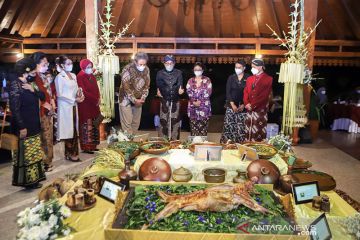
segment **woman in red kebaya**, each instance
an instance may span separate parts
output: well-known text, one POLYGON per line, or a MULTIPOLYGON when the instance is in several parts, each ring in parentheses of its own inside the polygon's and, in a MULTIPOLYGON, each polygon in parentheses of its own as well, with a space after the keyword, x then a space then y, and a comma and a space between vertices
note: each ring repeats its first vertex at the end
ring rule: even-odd
POLYGON ((80 61, 80 66, 81 70, 77 76, 78 87, 82 89, 85 98, 84 102, 78 103, 79 125, 80 146, 83 152, 91 154, 98 149, 95 148, 99 143, 99 135, 98 126, 96 126, 94 122, 100 115, 100 94, 96 79, 93 73, 93 64, 89 59, 84 59, 80 61))

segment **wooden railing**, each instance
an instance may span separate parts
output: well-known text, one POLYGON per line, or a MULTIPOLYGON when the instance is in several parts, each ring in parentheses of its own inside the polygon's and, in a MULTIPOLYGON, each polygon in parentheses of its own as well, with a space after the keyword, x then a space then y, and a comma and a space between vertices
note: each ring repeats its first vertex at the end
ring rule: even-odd
MULTIPOLYGON (((121 60, 130 59, 131 55, 139 51, 143 51, 155 56, 155 60, 157 55, 172 54, 180 56, 221 57, 232 57, 262 55, 264 58, 281 59, 286 51, 279 47, 279 43, 277 40, 268 38, 167 38, 138 37, 134 38, 122 38, 116 45, 115 54, 122 56, 121 60)), ((37 51, 41 51, 48 54, 52 54, 56 55, 63 54, 75 55, 83 57, 86 53, 86 43, 85 38, 25 38, 19 42, 21 47, 8 49, 4 48, 0 48, 0 54, 6 53, 19 54, 17 53, 30 54, 37 51)), ((360 41, 330 40, 316 40, 315 46, 315 64, 323 62, 337 65, 360 64, 360 41)))

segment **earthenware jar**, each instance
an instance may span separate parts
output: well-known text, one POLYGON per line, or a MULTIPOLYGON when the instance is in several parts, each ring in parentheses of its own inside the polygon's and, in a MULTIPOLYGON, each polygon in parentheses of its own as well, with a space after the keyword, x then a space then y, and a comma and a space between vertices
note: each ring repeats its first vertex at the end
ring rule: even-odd
POLYGON ((267 160, 254 160, 248 165, 247 170, 247 175, 249 179, 251 179, 256 176, 258 180, 257 183, 262 184, 272 184, 277 185, 280 176, 280 172, 276 165, 273 163, 267 160))
POLYGON ((183 167, 181 167, 173 171, 172 176, 172 177, 175 182, 187 182, 191 180, 193 175, 192 175, 191 171, 183 167))
POLYGON ((330 212, 330 204, 329 197, 326 195, 321 195, 321 201, 320 210, 326 212, 330 212))
POLYGON ((127 159, 125 162, 125 168, 121 171, 119 172, 118 176, 120 180, 120 184, 121 183, 125 185, 125 190, 128 190, 130 186, 130 181, 132 180, 136 180, 137 178, 137 174, 135 170, 130 169, 130 159, 127 159))
POLYGON ((246 181, 247 179, 247 173, 246 171, 236 170, 238 174, 237 176, 233 178, 233 182, 236 183, 242 183, 246 181))

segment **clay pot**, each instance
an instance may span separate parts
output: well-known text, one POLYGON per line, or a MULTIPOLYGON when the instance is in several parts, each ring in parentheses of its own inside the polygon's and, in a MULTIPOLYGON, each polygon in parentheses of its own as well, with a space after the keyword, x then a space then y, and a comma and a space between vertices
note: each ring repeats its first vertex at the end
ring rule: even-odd
POLYGON ((291 193, 292 191, 292 184, 300 182, 299 181, 295 176, 291 175, 281 175, 279 179, 279 186, 282 191, 286 193, 291 193))
POLYGON ((171 168, 167 161, 163 159, 154 157, 156 158, 151 158, 144 161, 140 167, 139 172, 139 178, 140 180, 149 181, 158 181, 165 182, 169 181, 169 180, 171 176, 171 168))
POLYGON ((280 174, 279 170, 275 164, 267 160, 254 160, 248 165, 247 170, 247 175, 250 180, 254 177, 258 178, 257 179, 257 183, 262 184, 272 184, 277 185, 279 180, 280 174))
POLYGON ((193 175, 192 175, 191 171, 183 167, 181 167, 173 171, 172 176, 172 177, 175 182, 187 182, 191 180, 193 175))
POLYGON ((206 168, 208 169, 204 169, 203 172, 204 178, 207 183, 221 183, 225 181, 226 175, 226 170, 219 168, 206 168))

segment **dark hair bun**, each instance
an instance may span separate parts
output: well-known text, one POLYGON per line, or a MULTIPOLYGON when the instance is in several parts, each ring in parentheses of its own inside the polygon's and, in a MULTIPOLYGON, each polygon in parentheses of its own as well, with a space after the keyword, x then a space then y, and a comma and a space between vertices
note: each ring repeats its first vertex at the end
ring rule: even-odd
POLYGON ((36 66, 36 65, 33 59, 28 57, 26 58, 24 58, 16 62, 14 69, 17 74, 21 75, 25 73, 27 73, 31 71, 35 70, 36 66))

